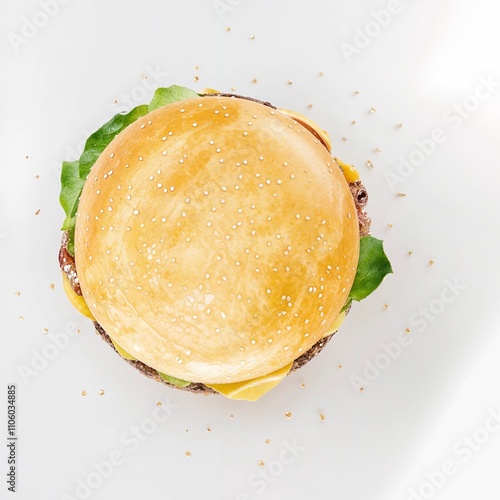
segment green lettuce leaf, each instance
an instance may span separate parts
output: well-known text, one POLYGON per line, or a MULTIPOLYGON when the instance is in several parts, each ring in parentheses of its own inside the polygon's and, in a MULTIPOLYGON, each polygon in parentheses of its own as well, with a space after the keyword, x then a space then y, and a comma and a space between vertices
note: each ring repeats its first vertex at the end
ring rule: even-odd
POLYGON ((368 296, 379 286, 386 275, 393 272, 392 267, 383 249, 383 241, 371 236, 365 236, 360 238, 360 251, 357 269, 354 282, 342 311, 346 310, 351 304, 353 300, 360 301, 368 296))
POLYGON ((132 109, 129 113, 123 114, 117 114, 89 137, 86 142, 84 150, 79 160, 80 164, 79 171, 80 178, 86 179, 92 167, 102 152, 116 136, 128 126, 139 118, 149 113, 147 105, 142 105, 132 109))
POLYGON ((79 160, 71 162, 63 162, 61 173, 61 183, 60 202, 66 214, 66 218, 61 229, 68 230, 74 223, 74 217, 77 211, 79 197, 84 185, 85 180, 80 178, 79 173, 79 160))
POLYGON ((69 232, 68 251, 74 256, 74 235, 77 211, 82 189, 92 167, 103 151, 116 136, 128 126, 139 118, 151 111, 167 104, 181 100, 199 96, 194 91, 175 85, 167 88, 159 88, 155 93, 150 105, 140 105, 125 114, 117 114, 89 137, 85 144, 84 150, 78 160, 71 162, 63 162, 61 174, 61 180, 60 203, 65 212, 66 216, 61 229, 69 232))
POLYGON ((193 91, 189 89, 177 85, 173 85, 166 88, 158 88, 155 93, 149 105, 149 112, 153 111, 163 106, 176 102, 187 99, 199 97, 199 95, 193 91))
POLYGON ((186 387, 191 384, 191 382, 176 378, 160 372, 158 372, 158 373, 162 379, 178 387, 186 387))

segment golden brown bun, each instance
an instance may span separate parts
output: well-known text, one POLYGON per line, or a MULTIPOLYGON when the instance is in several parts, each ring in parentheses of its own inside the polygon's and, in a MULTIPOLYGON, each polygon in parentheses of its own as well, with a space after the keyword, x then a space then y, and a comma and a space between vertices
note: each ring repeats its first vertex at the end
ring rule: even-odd
POLYGON ((93 315, 113 340, 136 358, 159 371, 184 380, 207 383, 230 383, 260 376, 286 365, 304 353, 326 333, 346 300, 357 268, 359 236, 355 205, 342 172, 322 144, 300 124, 276 110, 253 101, 219 96, 209 96, 180 102, 159 109, 136 121, 110 143, 91 170, 81 197, 76 227, 75 256, 83 295, 93 315))

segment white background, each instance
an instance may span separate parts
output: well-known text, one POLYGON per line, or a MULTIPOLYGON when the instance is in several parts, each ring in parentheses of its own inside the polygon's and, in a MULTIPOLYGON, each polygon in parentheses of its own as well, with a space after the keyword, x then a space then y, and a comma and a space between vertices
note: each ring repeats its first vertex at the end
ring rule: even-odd
POLYGON ((401 500, 425 498, 440 500, 491 500, 499 498, 500 434, 490 415, 499 413, 499 222, 500 113, 499 4, 496 0, 343 1, 213 0, 72 1, 53 4, 49 18, 40 1, 2 2, 0 21, 1 92, 0 237, 1 376, 0 437, 6 434, 7 383, 18 384, 18 460, 17 497, 6 491, 7 449, 2 441, 0 497, 35 500, 89 498, 93 500, 151 498, 224 500, 330 498, 336 500, 401 500), (198 90, 207 87, 249 95, 307 114, 331 133, 335 154, 358 167, 369 190, 373 235, 383 239, 395 271, 369 299, 356 305, 341 330, 316 360, 287 378, 277 389, 254 404, 176 392, 137 374, 94 334, 92 324, 73 310, 62 292, 57 257, 63 212, 58 204, 58 170, 63 159, 75 159, 88 135, 117 112, 151 99, 153 88, 177 83, 198 90), (384 347, 402 337, 411 340, 384 365, 384 347), (120 464, 98 477, 93 464, 109 460, 110 454, 121 457, 120 464), (164 423, 152 420, 158 402, 176 406, 164 423), (419 165, 400 174, 402 158, 417 160, 419 165), (63 333, 73 321, 82 332, 74 338, 63 333), (143 442, 131 438, 135 428, 142 428, 143 442), (90 481, 92 488, 77 490, 78 480, 90 481), (453 472, 446 476, 438 472, 447 461, 453 472), (51 334, 59 334, 61 348, 54 349, 51 334), (354 376, 366 378, 362 392, 354 376), (388 172, 401 176, 390 186, 388 172), (428 146, 423 157, 415 140, 428 146), (441 144, 429 139, 437 128, 441 144), (421 307, 435 310, 426 320, 421 307), (488 93, 481 79, 493 82, 488 93), (469 108, 458 118, 458 105, 469 108))

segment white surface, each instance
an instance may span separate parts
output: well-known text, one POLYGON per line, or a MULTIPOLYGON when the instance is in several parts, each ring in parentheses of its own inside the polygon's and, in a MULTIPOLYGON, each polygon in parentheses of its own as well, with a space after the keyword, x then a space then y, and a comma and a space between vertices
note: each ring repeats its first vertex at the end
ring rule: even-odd
MULTIPOLYGON (((6 434, 6 385, 14 382, 18 388, 18 498, 33 500, 87 498, 263 499, 407 500, 414 488, 422 497, 443 500, 491 500, 499 498, 500 432, 481 430, 493 411, 499 412, 499 228, 500 86, 485 96, 470 117, 457 120, 453 106, 473 96, 482 77, 500 82, 498 2, 483 0, 403 1, 386 27, 374 26, 372 12, 397 6, 397 2, 359 0, 355 2, 221 0, 227 11, 217 14, 213 0, 120 2, 68 1, 32 38, 14 48, 12 33, 22 36, 23 18, 32 19, 42 10, 38 1, 5 3, 0 17, 1 93, 1 125, 0 244, 2 333, 0 337, 2 413, 0 436, 6 434), (189 395, 154 383, 129 368, 94 334, 91 323, 74 312, 62 293, 57 258, 62 212, 58 204, 58 167, 63 159, 74 159, 87 135, 122 108, 127 93, 149 102, 153 87, 176 83, 198 89, 206 86, 251 95, 308 114, 331 133, 336 154, 358 166, 369 191, 373 235, 383 238, 395 271, 369 299, 356 306, 340 332, 319 357, 255 404, 189 395), (447 137, 423 163, 392 190, 385 176, 416 149, 415 141, 430 137, 437 127, 447 137), (394 342, 409 326, 411 341, 362 392, 353 387, 352 375, 363 377, 367 362, 381 362, 382 344, 394 342), (30 366, 37 351, 53 354, 43 328, 58 334, 74 321, 82 331, 78 337, 59 336, 68 341, 44 367, 24 380, 19 370, 30 366), (343 42, 352 44, 358 28, 381 32, 348 61, 340 48, 343 42), (107 479, 96 477, 92 463, 107 460, 113 454, 122 458, 107 479), (151 420, 159 400, 177 405, 167 420, 158 424, 151 420), (90 478, 100 485, 89 493, 76 491, 77 480, 90 478), (439 312, 432 321, 423 319, 419 308, 431 305, 439 312), (443 483, 439 488, 425 485, 427 472, 443 483), (446 477, 435 472, 450 461, 454 473, 446 477), (141 443, 131 436, 135 427, 148 431, 141 443), (465 445, 464 436, 475 434, 483 445, 465 445), (459 291, 450 291, 448 283, 459 283, 459 291), (286 444, 296 447, 295 455, 285 451, 286 444)), ((6 472, 6 453, 1 453, 1 470, 6 472)), ((2 483, 0 498, 11 498, 2 483)))

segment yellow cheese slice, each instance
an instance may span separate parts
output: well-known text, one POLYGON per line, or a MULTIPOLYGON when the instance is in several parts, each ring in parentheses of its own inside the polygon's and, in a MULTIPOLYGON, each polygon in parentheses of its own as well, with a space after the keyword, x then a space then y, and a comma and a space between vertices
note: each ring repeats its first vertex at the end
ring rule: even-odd
POLYGON ((75 309, 83 315, 92 320, 95 321, 94 317, 90 311, 83 297, 77 294, 73 289, 66 274, 62 272, 63 289, 72 305, 76 308, 75 309))
POLYGON ((201 94, 217 94, 221 93, 221 92, 212 88, 204 88, 198 93, 201 94))
POLYGON ((325 146, 330 153, 332 149, 331 141, 328 132, 320 128, 314 121, 307 117, 297 112, 291 110, 279 108, 278 111, 288 116, 296 121, 302 125, 317 137, 318 137, 325 146))
POLYGON ((137 358, 136 358, 131 355, 120 346, 112 339, 111 338, 111 343, 112 341, 113 345, 122 358, 129 360, 136 361, 137 361, 137 358))
POLYGON ((280 382, 284 379, 290 370, 293 364, 293 362, 275 371, 263 376, 249 380, 241 382, 225 384, 204 384, 230 399, 237 400, 255 401, 272 389, 280 382))
POLYGON ((328 332, 322 337, 324 338, 332 334, 336 331, 337 331, 344 321, 346 316, 345 311, 339 315, 331 326, 328 330, 328 332))
POLYGON ((348 183, 352 183, 357 181, 360 179, 359 172, 351 165, 347 164, 338 158, 335 157, 334 159, 341 168, 343 172, 345 178, 348 183))

